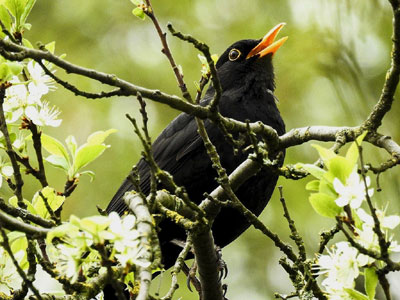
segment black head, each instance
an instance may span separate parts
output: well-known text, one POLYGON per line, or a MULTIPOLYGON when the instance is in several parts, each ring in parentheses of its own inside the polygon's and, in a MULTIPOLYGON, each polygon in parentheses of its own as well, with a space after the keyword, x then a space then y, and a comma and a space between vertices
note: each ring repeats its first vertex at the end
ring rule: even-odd
POLYGON ((227 90, 231 88, 243 86, 243 83, 249 82, 255 80, 266 84, 269 89, 274 90, 274 78, 272 60, 272 56, 286 40, 287 36, 275 42, 274 40, 280 30, 285 25, 282 23, 273 28, 263 39, 255 40, 251 39, 241 40, 228 47, 220 57, 216 65, 223 90, 227 90))

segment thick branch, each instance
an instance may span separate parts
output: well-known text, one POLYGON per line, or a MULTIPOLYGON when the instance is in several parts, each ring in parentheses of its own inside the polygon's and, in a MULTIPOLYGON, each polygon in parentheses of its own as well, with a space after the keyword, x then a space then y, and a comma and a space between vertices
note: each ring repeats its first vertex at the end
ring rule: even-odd
MULTIPOLYGON (((155 237, 153 237, 153 224, 152 217, 145 203, 145 200, 141 198, 140 194, 132 191, 128 192, 124 195, 124 200, 129 208, 137 218, 137 228, 140 233, 141 244, 147 251, 145 259, 150 262, 152 258, 151 243, 151 239, 155 237)), ((140 288, 139 292, 136 298, 138 300, 144 300, 148 299, 150 284, 152 279, 151 268, 151 263, 147 267, 139 266, 140 288)))
POLYGON ((193 246, 195 253, 196 261, 198 268, 199 274, 202 290, 202 299, 207 300, 222 300, 223 298, 222 290, 221 285, 218 274, 217 265, 218 258, 216 252, 214 244, 214 240, 210 228, 203 230, 202 229, 199 233, 192 236, 193 246))
POLYGON ((386 75, 386 79, 383 88, 380 98, 367 119, 362 126, 367 130, 372 131, 376 131, 381 124, 383 119, 385 115, 391 108, 392 104, 394 100, 394 95, 399 82, 400 74, 400 6, 398 1, 390 0, 393 10, 393 34, 392 38, 393 42, 391 57, 391 66, 386 75))
POLYGON ((32 214, 28 211, 24 209, 18 208, 16 208, 10 205, 7 205, 4 199, 0 198, 0 210, 1 210, 14 217, 19 217, 25 220, 27 220, 46 228, 51 228, 55 226, 56 225, 53 221, 44 219, 37 215, 32 214))
POLYGON ((44 228, 38 227, 33 226, 22 222, 15 218, 11 217, 3 212, 1 210, 0 212, 0 226, 9 230, 14 231, 18 231, 26 233, 28 235, 33 238, 45 238, 49 230, 44 228))

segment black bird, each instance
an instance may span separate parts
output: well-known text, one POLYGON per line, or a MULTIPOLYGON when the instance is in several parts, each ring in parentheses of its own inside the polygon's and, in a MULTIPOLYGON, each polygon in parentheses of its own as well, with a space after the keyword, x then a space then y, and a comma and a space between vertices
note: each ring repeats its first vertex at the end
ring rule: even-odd
MULTIPOLYGON (((247 120, 251 122, 260 121, 272 127, 281 135, 285 132, 285 126, 276 104, 276 99, 273 93, 275 88, 272 61, 272 56, 288 38, 286 37, 274 42, 276 36, 285 23, 276 26, 261 40, 248 39, 235 42, 223 53, 216 64, 217 71, 223 90, 218 109, 223 116, 235 119, 243 122, 247 120)), ((206 152, 203 142, 197 131, 197 126, 194 117, 183 112, 167 126, 154 142, 152 147, 155 160, 161 169, 168 171, 173 177, 177 184, 185 187, 190 199, 196 203, 200 203, 205 192, 209 193, 219 185, 214 181, 217 175, 206 152)), ((278 176, 267 170, 262 170, 242 185, 237 191, 237 195, 244 205, 256 215, 260 214, 269 200, 276 184, 278 176)), ((231 242, 247 229, 249 225, 244 216, 231 208, 223 208, 213 223, 212 230, 216 245, 223 247, 231 242)), ((160 224, 159 238, 162 252, 162 261, 166 270, 172 266, 181 250, 179 246, 170 242, 174 239, 185 240, 186 236, 184 230, 168 220, 163 220, 160 224)), ((241 151, 235 155, 231 145, 227 142, 219 128, 206 119, 205 126, 211 140, 216 147, 220 156, 222 164, 229 174, 248 157, 248 153, 241 151)), ((123 183, 107 207, 107 213, 115 211, 121 214, 127 209, 122 198, 127 191, 135 189, 128 177, 123 183)), ((149 193, 150 187, 150 172, 147 164, 142 158, 137 165, 140 177, 140 187, 144 193, 149 193)), ((209 103, 215 92, 214 88, 210 86, 200 104, 205 105, 209 103)))

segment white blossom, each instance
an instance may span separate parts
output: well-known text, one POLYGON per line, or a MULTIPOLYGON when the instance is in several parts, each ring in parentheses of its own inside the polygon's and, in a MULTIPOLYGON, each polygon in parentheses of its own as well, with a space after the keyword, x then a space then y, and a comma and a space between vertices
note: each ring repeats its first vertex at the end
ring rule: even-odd
POLYGON ((38 63, 31 61, 30 61, 27 66, 29 73, 31 77, 31 81, 28 85, 29 94, 30 93, 39 97, 39 98, 44 95, 48 93, 53 87, 54 89, 54 81, 51 77, 44 73, 43 69, 41 67, 38 63))
MULTIPOLYGON (((361 229, 357 228, 356 230, 357 234, 356 238, 359 243, 367 249, 379 252, 380 250, 379 240, 377 235, 374 231, 375 224, 372 216, 368 214, 361 207, 356 211, 358 216, 363 222, 361 229)), ((385 216, 385 211, 377 209, 376 214, 380 223, 382 232, 390 242, 389 252, 400 252, 400 245, 394 240, 392 236, 389 236, 388 231, 398 226, 400 222, 400 217, 396 215, 389 216, 385 216)), ((373 260, 370 259, 371 263, 373 260)))
MULTIPOLYGON (((317 264, 314 268, 319 269, 318 274, 323 274, 327 277, 321 282, 329 295, 340 295, 342 296, 347 294, 344 289, 348 288, 352 289, 355 284, 355 279, 360 275, 359 268, 366 263, 365 257, 359 254, 357 249, 353 248, 348 242, 338 242, 332 250, 328 250, 328 255, 320 255, 318 258, 317 264)), ((346 297, 339 299, 347 299, 346 297)))
POLYGON ((20 119, 24 112, 25 108, 31 105, 41 105, 40 98, 35 95, 28 93, 27 88, 24 83, 21 83, 18 77, 14 77, 11 81, 12 85, 6 89, 5 101, 3 107, 6 114, 6 119, 7 123, 12 123, 20 119))
POLYGON ((133 264, 138 265, 144 267, 148 267, 150 263, 149 259, 146 259, 146 249, 140 245, 139 234, 135 227, 136 223, 136 217, 132 215, 128 215, 122 218, 116 213, 112 212, 109 216, 111 222, 109 226, 109 230, 114 234, 114 238, 112 240, 114 243, 114 247, 117 252, 114 256, 117 258, 121 265, 125 266, 128 264, 133 264))
MULTIPOLYGON (((11 290, 16 290, 21 287, 22 279, 19 275, 11 259, 6 251, 2 248, 0 248, 0 293, 3 293, 7 295, 11 295, 11 290)), ((22 250, 14 254, 14 255, 18 262, 24 255, 24 251, 22 250)))
MULTIPOLYGON (((360 178, 357 172, 356 168, 350 175, 347 179, 345 186, 338 178, 334 178, 333 185, 335 190, 339 195, 335 202, 338 206, 343 207, 349 205, 354 209, 359 208, 365 199, 366 195, 364 182, 360 178)), ((371 196, 373 195, 373 188, 368 189, 368 195, 371 196)), ((370 184, 370 178, 366 177, 367 188, 370 184)))
POLYGON ((0 187, 2 186, 3 178, 8 178, 12 176, 14 172, 14 171, 11 165, 7 164, 1 157, 0 160, 0 187))
POLYGON ((54 105, 51 109, 48 102, 43 102, 41 107, 39 108, 35 106, 28 106, 25 110, 25 115, 35 124, 39 126, 49 126, 56 127, 60 126, 60 125, 62 121, 61 119, 57 119, 60 113, 60 112, 54 105))
POLYGON ((111 212, 109 216, 111 222, 109 226, 109 230, 114 234, 113 240, 115 249, 120 252, 124 252, 125 248, 127 247, 136 248, 139 244, 138 238, 139 236, 138 231, 134 228, 136 221, 136 217, 132 215, 128 215, 122 218, 115 212, 111 212))
POLYGON ((57 264, 61 273, 70 278, 73 283, 77 280, 81 266, 83 262, 83 257, 82 259, 83 251, 78 247, 74 247, 74 245, 58 244, 56 247, 57 252, 53 255, 57 255, 57 264))

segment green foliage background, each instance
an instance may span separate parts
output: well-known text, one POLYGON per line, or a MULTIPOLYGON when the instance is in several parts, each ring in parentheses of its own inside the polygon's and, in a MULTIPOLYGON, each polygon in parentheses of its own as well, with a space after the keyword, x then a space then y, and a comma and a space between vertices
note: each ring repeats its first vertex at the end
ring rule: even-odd
MULTIPOLYGON (((260 38, 273 26, 281 21, 287 24, 280 36, 288 35, 289 39, 275 56, 277 95, 280 100, 279 106, 288 129, 311 125, 357 125, 364 119, 378 99, 389 63, 391 44, 391 13, 388 1, 312 0, 246 1, 242 0, 162 1, 153 0, 153 5, 161 24, 172 22, 178 30, 191 34, 209 44, 213 53, 220 53, 234 41, 246 38, 260 38)), ((28 21, 34 26, 25 35, 33 43, 37 41, 47 43, 56 40, 56 54, 67 53, 66 59, 76 64, 117 75, 136 84, 179 95, 179 90, 167 60, 161 52, 160 42, 150 21, 142 21, 131 15, 132 5, 128 0, 113 1, 109 0, 86 1, 78 0, 38 0, 28 21)), ((105 207, 132 166, 140 157, 141 145, 124 113, 140 117, 138 104, 134 98, 116 98, 100 100, 86 100, 58 87, 56 92, 49 94, 47 99, 61 108, 62 127, 48 132, 62 141, 70 134, 76 135, 79 144, 83 143, 91 132, 113 128, 119 129, 107 141, 113 146, 90 167, 97 175, 93 183, 83 176, 76 192, 67 201, 64 212, 64 218, 71 214, 82 216, 96 214, 96 205, 105 207)), ((229 267, 229 275, 227 279, 229 299, 272 299, 275 291, 286 293, 291 292, 289 281, 278 263, 280 255, 271 242, 254 229, 250 229, 234 243, 224 249, 223 256, 229 267)), ((318 232, 332 225, 313 211, 308 201, 308 195, 304 187, 309 178, 297 182, 280 179, 291 214, 306 242, 311 256, 318 244, 318 232)), ((177 62, 181 64, 190 90, 194 91, 193 81, 200 79, 200 63, 193 47, 170 37, 169 42, 177 62)), ((382 175, 380 180, 383 190, 377 197, 382 206, 389 200, 391 212, 399 212, 399 170, 394 169, 382 175)), ((148 101, 149 124, 153 139, 179 113, 166 106, 148 101)), ((287 239, 288 232, 276 192, 261 218, 271 229, 287 239)), ((317 152, 306 145, 287 150, 286 163, 313 163, 317 157, 317 152)), ((399 106, 397 102, 384 121, 381 131, 400 141, 399 106)), ((57 71, 58 75, 86 90, 97 91, 108 88, 84 79, 57 71)), ((48 166, 49 184, 61 190, 65 181, 62 172, 48 166)), ((366 146, 366 161, 382 162, 389 158, 386 153, 366 146)), ((179 294, 188 299, 190 295, 182 282, 179 294)), ((166 275, 161 285, 163 291, 169 284, 166 275)), ((27 184, 32 193, 40 187, 27 184)))

